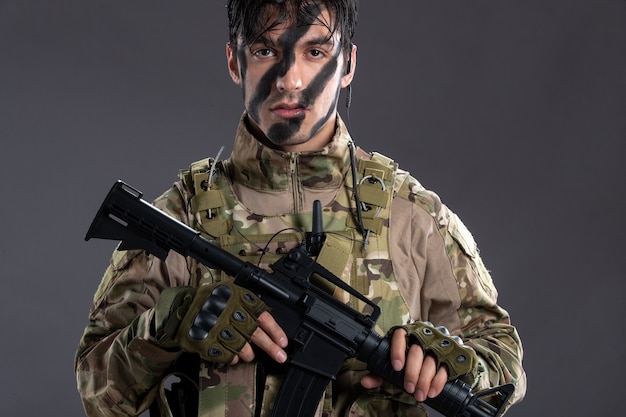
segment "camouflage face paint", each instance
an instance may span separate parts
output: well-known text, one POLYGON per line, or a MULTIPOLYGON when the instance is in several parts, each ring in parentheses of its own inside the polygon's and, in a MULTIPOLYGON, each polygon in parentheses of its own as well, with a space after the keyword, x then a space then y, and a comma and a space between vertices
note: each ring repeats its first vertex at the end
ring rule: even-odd
MULTIPOLYGON (((312 82, 309 87, 305 90, 304 94, 310 102, 313 102, 315 97, 320 96, 326 86, 336 71, 338 64, 338 57, 340 52, 340 48, 337 53, 312 82)), ((311 136, 321 128, 331 117, 335 112, 340 90, 339 85, 337 85, 335 95, 332 101, 333 105, 329 107, 326 115, 315 123, 310 132, 311 136)))
MULTIPOLYGON (((308 87, 302 93, 299 105, 306 108, 312 105, 317 97, 319 97, 336 71, 337 65, 337 57, 335 56, 312 81, 308 87)), ((290 119, 286 122, 273 124, 269 129, 267 133, 268 138, 274 143, 279 144, 284 142, 300 130, 305 116, 304 114, 297 118, 290 119)), ((330 106, 324 117, 316 122, 311 129, 308 136, 312 136, 322 126, 328 121, 335 111, 335 106, 330 106)), ((339 88, 332 103, 337 103, 337 98, 339 94, 339 88)))
MULTIPOLYGON (((285 76, 295 63, 297 45, 311 30, 314 26, 323 27, 323 11, 317 5, 312 5, 303 13, 299 13, 297 22, 288 27, 278 38, 275 43, 280 49, 280 60, 262 75, 253 91, 244 91, 244 96, 250 92, 251 97, 247 105, 247 110, 250 118, 259 126, 263 126, 262 115, 263 106, 268 104, 274 87, 279 79, 285 76)), ((282 121, 265 126, 264 133, 271 142, 277 145, 285 144, 299 132, 303 135, 301 140, 306 141, 331 119, 335 112, 340 88, 340 78, 336 86, 335 90, 331 92, 332 97, 327 109, 322 109, 324 114, 315 116, 318 120, 312 120, 308 133, 302 132, 304 121, 309 112, 304 112, 301 116, 286 119, 282 121)), ((320 98, 337 72, 341 50, 339 43, 332 42, 333 51, 327 62, 302 91, 297 92, 284 92, 282 98, 288 97, 290 101, 297 100, 298 107, 308 109, 320 98)), ((246 74, 247 66, 244 48, 240 48, 238 55, 242 75, 246 74)), ((332 40, 331 33, 327 31, 324 38, 318 40, 320 44, 326 44, 332 40)), ((274 44, 272 40, 266 39, 265 44, 274 44)), ((270 100, 276 101, 276 96, 270 100)))
MULTIPOLYGON (((250 117, 258 123, 260 119, 259 112, 261 105, 268 99, 272 89, 277 79, 284 76, 293 65, 295 61, 295 52, 294 47, 297 40, 302 38, 308 31, 310 25, 291 27, 280 36, 278 41, 279 45, 283 46, 283 50, 282 59, 274 66, 261 78, 248 107, 250 117)), ((301 105, 305 103, 298 103, 301 105)))

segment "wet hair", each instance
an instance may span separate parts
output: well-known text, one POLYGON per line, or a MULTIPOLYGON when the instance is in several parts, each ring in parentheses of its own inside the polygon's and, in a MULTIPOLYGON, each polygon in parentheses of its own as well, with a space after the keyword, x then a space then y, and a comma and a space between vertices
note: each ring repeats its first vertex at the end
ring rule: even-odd
POLYGON ((331 38, 337 31, 340 35, 341 46, 345 53, 350 52, 357 19, 357 6, 358 0, 229 0, 227 6, 229 29, 229 36, 231 47, 235 48, 242 43, 249 46, 253 44, 267 32, 278 25, 296 20, 308 22, 317 21, 328 27, 331 38), (330 12, 331 22, 322 21, 317 15, 312 16, 312 12, 320 7, 324 7, 330 12))

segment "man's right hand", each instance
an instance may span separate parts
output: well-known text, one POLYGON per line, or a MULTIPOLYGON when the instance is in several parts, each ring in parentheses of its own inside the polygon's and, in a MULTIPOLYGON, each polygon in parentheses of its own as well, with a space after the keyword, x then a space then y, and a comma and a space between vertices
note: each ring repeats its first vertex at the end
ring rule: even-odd
MULTIPOLYGON (((283 330, 274 319, 269 312, 265 311, 259 316, 257 321, 259 326, 254 332, 251 338, 251 342, 264 351, 277 362, 282 363, 286 361, 287 357, 286 353, 284 349, 287 345, 288 341, 287 337, 283 330)), ((245 362, 251 362, 254 358, 254 352, 250 344, 246 343, 238 355, 236 355, 231 364, 235 364, 241 360, 245 362)))
POLYGON ((267 311, 266 305, 251 292, 246 289, 230 283, 217 283, 197 288, 191 287, 175 287, 164 289, 155 307, 154 323, 157 342, 165 349, 181 348, 186 351, 197 353, 207 361, 222 363, 236 363, 240 360, 251 361, 255 356, 248 342, 251 341, 278 361, 283 362, 286 356, 282 348, 286 346, 286 335, 267 311))

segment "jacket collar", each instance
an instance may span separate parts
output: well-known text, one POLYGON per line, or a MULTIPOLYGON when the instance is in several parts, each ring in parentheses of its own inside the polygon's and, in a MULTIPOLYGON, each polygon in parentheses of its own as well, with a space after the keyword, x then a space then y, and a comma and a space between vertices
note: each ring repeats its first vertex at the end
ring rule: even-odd
POLYGON ((350 169, 350 155, 348 143, 352 141, 344 123, 338 114, 335 134, 330 143, 319 151, 299 152, 285 152, 267 147, 256 139, 247 128, 245 120, 247 116, 245 112, 240 121, 237 131, 230 160, 233 179, 251 188, 262 190, 284 190, 292 187, 292 182, 296 176, 304 188, 319 189, 330 189, 340 187, 343 183, 344 178, 350 169))

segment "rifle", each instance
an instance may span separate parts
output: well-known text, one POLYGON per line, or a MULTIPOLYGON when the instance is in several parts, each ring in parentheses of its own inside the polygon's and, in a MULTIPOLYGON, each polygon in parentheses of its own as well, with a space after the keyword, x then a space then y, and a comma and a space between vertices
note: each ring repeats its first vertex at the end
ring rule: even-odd
MULTIPOLYGON (((289 367, 276 399, 271 416, 286 416, 309 417, 313 415, 327 385, 336 376, 345 360, 355 358, 366 363, 368 370, 403 389, 404 371, 394 371, 389 360, 390 338, 379 335, 373 328, 380 314, 379 307, 312 259, 303 245, 293 249, 271 266, 271 272, 241 260, 202 237, 199 232, 166 214, 142 198, 142 193, 121 181, 116 181, 98 211, 84 239, 94 238, 120 240, 119 250, 140 248, 164 260, 170 250, 195 259, 208 267, 222 270, 234 278, 234 283, 255 292, 270 308, 273 316, 290 340, 289 367), (315 276, 328 281, 366 303, 372 309, 370 314, 360 313, 313 284, 311 278, 315 276)), ((499 417, 513 392, 515 386, 507 384, 472 394, 469 386, 458 379, 447 382, 440 396, 425 400, 426 404, 447 417, 499 417), (494 406, 483 399, 487 397, 499 405, 494 406)))

